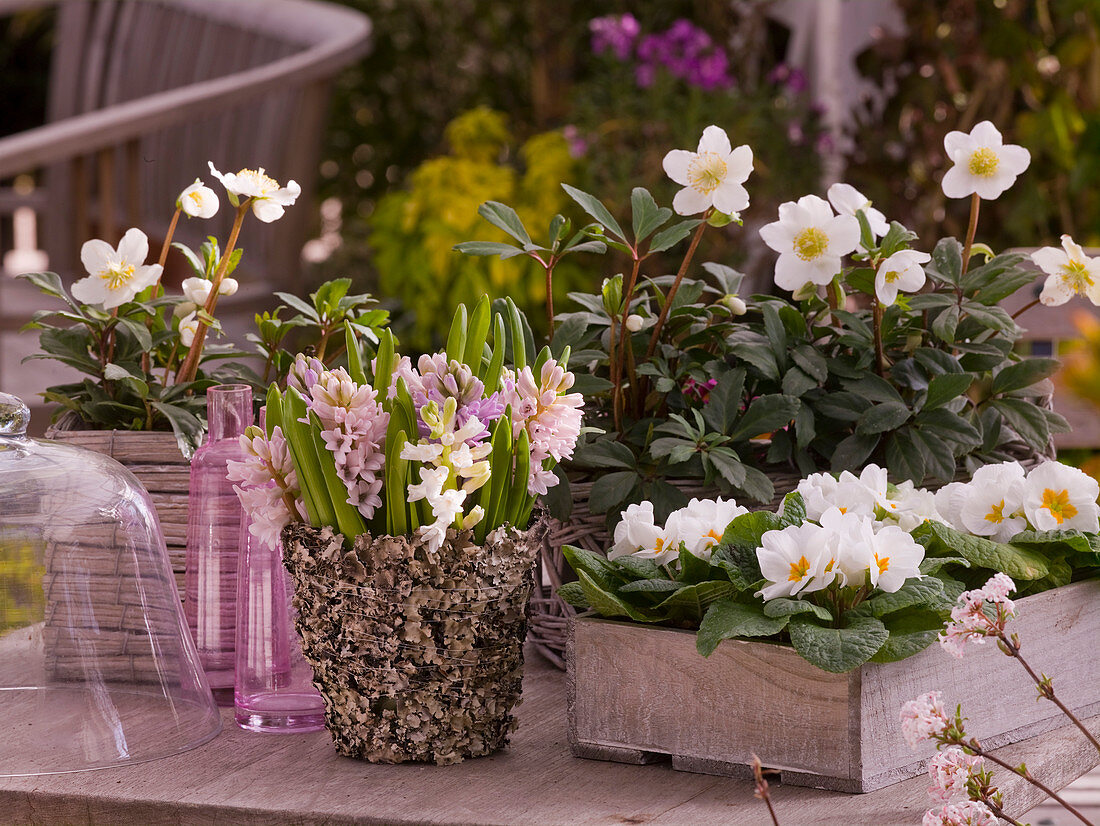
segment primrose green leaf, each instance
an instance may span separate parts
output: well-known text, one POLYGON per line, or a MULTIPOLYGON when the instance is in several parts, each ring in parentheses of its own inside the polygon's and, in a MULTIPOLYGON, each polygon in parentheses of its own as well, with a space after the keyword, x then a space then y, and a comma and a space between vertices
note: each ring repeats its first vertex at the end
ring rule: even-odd
POLYGON ((578 577, 585 599, 592 610, 607 618, 624 617, 640 622, 655 622, 660 621, 661 617, 647 612, 637 607, 627 603, 595 582, 584 570, 578 572, 578 577))
POLYGON ((946 598, 942 582, 937 578, 930 575, 919 579, 914 577, 906 580, 898 591, 890 593, 882 592, 866 601, 872 616, 881 618, 890 613, 915 606, 926 606, 935 610, 949 608, 952 602, 946 598))
POLYGON ((583 587, 580 582, 570 582, 564 584, 557 589, 557 595, 567 603, 580 610, 588 610, 590 606, 584 592, 583 587))
POLYGON ((881 663, 895 662, 913 656, 934 643, 944 623, 944 617, 935 610, 911 610, 889 615, 882 620, 889 634, 885 644, 871 657, 870 662, 881 663))
POLYGON ((711 603, 702 619, 696 639, 697 651, 704 657, 709 656, 723 640, 738 637, 759 637, 770 636, 779 632, 787 625, 787 617, 774 617, 766 616, 761 605, 740 603, 730 599, 722 599, 711 603))
POLYGON ((825 622, 831 622, 833 618, 832 614, 826 607, 818 605, 808 600, 781 598, 777 598, 765 602, 763 606, 763 613, 769 617, 787 617, 798 614, 811 613, 819 619, 825 622))
POLYGON ((1042 554, 1030 548, 999 543, 985 538, 963 534, 939 522, 927 521, 913 532, 919 542, 922 536, 930 535, 932 542, 929 551, 935 551, 932 555, 955 555, 965 557, 974 567, 995 571, 1002 571, 1014 579, 1029 580, 1039 579, 1049 573, 1048 566, 1042 554))
POLYGON ((856 617, 845 628, 825 628, 804 615, 791 616, 788 629, 793 647, 802 657, 815 666, 832 673, 842 673, 852 670, 870 659, 886 642, 890 633, 881 620, 871 617, 856 617))

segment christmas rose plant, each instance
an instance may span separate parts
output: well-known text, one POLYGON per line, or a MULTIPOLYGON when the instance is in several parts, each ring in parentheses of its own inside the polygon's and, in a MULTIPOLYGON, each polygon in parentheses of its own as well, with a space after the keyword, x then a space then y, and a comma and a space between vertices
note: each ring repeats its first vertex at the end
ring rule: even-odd
POLYGON ((558 482, 552 468, 571 456, 581 428, 581 395, 570 392, 574 376, 567 370, 568 350, 556 360, 545 347, 536 357, 521 314, 509 299, 493 310, 487 296, 469 313, 460 305, 443 352, 421 356, 416 363, 396 352, 391 332, 383 331, 373 358, 366 358, 351 324, 346 327, 347 368, 326 366, 319 358, 299 355, 290 370, 285 390, 274 384, 268 391, 265 428, 251 427, 241 440, 250 457, 229 467, 240 499, 253 518, 251 531, 265 541, 274 542, 290 521, 334 528, 349 542, 362 533, 397 536, 418 533, 434 551, 444 543, 450 530, 471 530, 478 544, 501 525, 526 529, 537 497, 558 482))
POLYGON ((891 484, 885 469, 870 464, 859 473, 810 474, 776 511, 749 511, 728 500, 697 501, 659 521, 650 502, 630 506, 622 513, 608 557, 569 546, 564 553, 579 580, 560 587, 559 594, 573 605, 609 617, 698 629, 697 649, 708 656, 723 639, 760 637, 789 643, 803 658, 827 671, 844 672, 866 662, 890 662, 914 655, 934 642, 949 616, 960 624, 944 636, 944 647, 957 649, 981 636, 977 622, 986 616, 971 609, 982 602, 972 594, 992 574, 1017 581, 1020 594, 1036 593, 1100 571, 1098 484, 1074 468, 1048 461, 1027 472, 1016 461, 982 467, 968 483, 955 483, 935 493, 906 482, 891 484))
POLYGON ((1044 403, 1056 360, 1020 357, 1014 349, 1023 331, 999 302, 1035 281, 1037 265, 1047 277, 1039 302, 1056 305, 1078 295, 1100 302, 1095 273, 1100 269, 1071 239, 1033 255, 996 254, 975 239, 980 202, 1001 195, 1028 166, 1027 150, 1004 142, 992 123, 984 122, 969 132, 948 134, 945 148, 952 165, 942 179, 946 196, 971 198, 972 218, 965 240, 923 241, 876 209, 853 187, 842 183, 781 205, 775 220, 759 229, 760 240, 777 254, 773 281, 781 295, 741 295, 742 275, 721 263, 694 263, 702 233, 733 230, 750 203, 753 153, 716 126, 707 127, 695 151, 674 149, 665 156, 664 171, 680 187, 669 210, 640 187, 632 192, 630 221, 621 223, 598 197, 564 186, 592 222, 570 237, 565 219, 555 219, 546 245, 537 245, 512 211, 500 203, 483 204, 482 216, 515 238, 516 244, 459 244, 467 254, 529 255, 545 268, 548 280, 561 257, 579 252, 616 254, 625 268, 592 293, 570 294, 577 308, 554 318, 554 351, 571 346, 593 424, 605 433, 582 443, 571 466, 594 472, 589 509, 614 514, 630 503, 650 501, 659 520, 688 502, 672 480, 700 482, 722 496, 765 502, 773 498, 772 472, 806 474, 857 468, 871 461, 887 469, 892 483, 947 483, 984 465, 1041 455, 1067 423, 1044 403), (676 273, 650 272, 654 255, 687 243, 676 273))

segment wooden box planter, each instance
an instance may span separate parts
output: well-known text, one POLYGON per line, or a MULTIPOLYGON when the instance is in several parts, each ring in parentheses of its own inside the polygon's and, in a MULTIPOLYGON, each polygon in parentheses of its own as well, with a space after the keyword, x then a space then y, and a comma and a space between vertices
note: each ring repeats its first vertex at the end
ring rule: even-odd
MULTIPOLYGON (((670 757, 674 768, 710 774, 749 776, 753 753, 768 767, 779 771, 783 782, 849 792, 868 792, 922 773, 935 749, 929 744, 913 752, 902 737, 899 719, 901 704, 931 690, 941 691, 948 711, 961 702, 969 733, 989 748, 1005 745, 1049 731, 1069 722, 1053 703, 1036 700, 1036 688, 1019 663, 1002 653, 992 642, 973 647, 961 661, 934 645, 914 657, 891 664, 867 664, 846 674, 830 674, 811 665, 786 646, 759 642, 724 641, 708 659, 696 653, 694 632, 606 620, 586 614, 571 619, 567 650, 569 737, 574 756, 643 764, 670 757)), ((1100 713, 1100 657, 1095 656, 1100 630, 1100 580, 1092 579, 1017 600, 1018 618, 1010 622, 1032 667, 1051 676, 1060 698, 1082 718, 1100 713)))

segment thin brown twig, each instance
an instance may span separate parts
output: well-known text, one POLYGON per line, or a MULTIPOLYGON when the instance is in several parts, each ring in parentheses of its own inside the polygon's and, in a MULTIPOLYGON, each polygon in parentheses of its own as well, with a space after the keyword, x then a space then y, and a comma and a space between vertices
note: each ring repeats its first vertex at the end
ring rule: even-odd
POLYGON ((646 353, 647 360, 651 358, 656 349, 660 334, 671 308, 671 304, 699 244, 701 236, 707 225, 707 220, 714 211, 713 207, 706 211, 693 236, 691 242, 667 295, 653 330, 646 353))
POLYGON ((770 799, 769 789, 769 785, 767 781, 763 776, 763 769, 761 761, 757 755, 753 754, 753 760, 752 764, 755 782, 754 796, 758 799, 762 799, 766 804, 774 826, 780 826, 778 819, 770 799))
POLYGON ((961 275, 965 275, 968 269, 969 261, 976 231, 981 198, 976 193, 972 193, 971 208, 967 234, 963 251, 961 266, 961 275))

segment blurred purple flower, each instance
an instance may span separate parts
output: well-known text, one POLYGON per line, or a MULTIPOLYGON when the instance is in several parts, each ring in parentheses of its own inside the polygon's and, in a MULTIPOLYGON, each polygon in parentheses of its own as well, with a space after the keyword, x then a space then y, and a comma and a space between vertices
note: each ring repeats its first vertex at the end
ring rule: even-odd
POLYGON ((639 40, 635 54, 639 62, 635 69, 635 77, 638 87, 647 88, 655 82, 657 67, 662 67, 675 77, 706 91, 731 87, 734 81, 729 72, 729 58, 725 51, 715 44, 708 33, 685 19, 679 19, 664 33, 647 35, 639 40))
POLYGON ((602 54, 610 49, 619 61, 625 61, 630 57, 634 42, 640 32, 640 24, 630 13, 619 16, 611 15, 592 19, 589 23, 589 29, 592 34, 591 48, 594 54, 602 54))
POLYGON ((712 389, 718 385, 716 379, 708 379, 704 382, 698 382, 693 378, 689 376, 685 381, 682 387, 683 395, 688 398, 693 398, 705 404, 709 401, 709 394, 712 389))
POLYGON ((563 136, 567 142, 570 155, 574 158, 582 158, 587 152, 589 144, 588 140, 575 125, 570 124, 563 127, 562 132, 563 136))
POLYGON ((635 69, 635 79, 636 85, 640 88, 649 88, 655 83, 656 69, 652 64, 645 64, 639 64, 635 69))
POLYGON ((801 69, 781 63, 776 65, 768 75, 768 81, 774 84, 785 86, 788 91, 795 94, 803 93, 808 87, 808 80, 806 75, 801 69))

